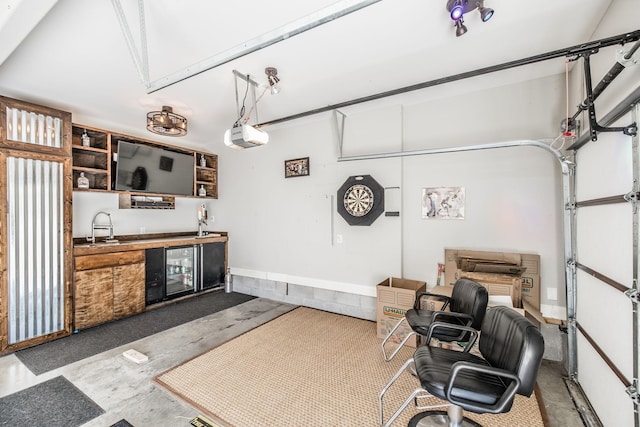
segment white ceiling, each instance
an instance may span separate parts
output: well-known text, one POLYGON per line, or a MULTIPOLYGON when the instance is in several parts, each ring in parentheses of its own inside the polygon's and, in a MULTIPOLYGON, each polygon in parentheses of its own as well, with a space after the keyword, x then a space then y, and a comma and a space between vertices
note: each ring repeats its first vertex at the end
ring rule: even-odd
MULTIPOLYGON (((233 69, 266 85, 265 66, 278 68, 282 91, 277 95, 266 94, 258 103, 259 123, 378 93, 587 42, 612 0, 539 0, 532 2, 505 0, 484 0, 496 13, 488 23, 482 23, 476 11, 464 15, 468 33, 457 39, 444 0, 385 0, 150 94, 139 76, 129 51, 112 2, 107 0, 47 0, 54 6, 37 12, 30 7, 45 0, 0 0, 0 39, 12 35, 16 48, 0 65, 0 94, 64 109, 73 113, 74 121, 175 144, 215 151, 222 150, 222 134, 237 120, 233 69), (162 105, 169 105, 189 119, 189 134, 182 138, 161 138, 144 130, 147 111, 160 109, 162 105), (34 28, 24 39, 11 28, 34 28), (37 21, 38 13, 44 16, 41 21, 20 25, 24 21, 37 21)), ((150 77, 152 81, 204 60, 333 4, 337 0, 245 0, 241 2, 201 0, 153 0, 144 3, 150 77)), ((506 79, 530 79, 564 72, 564 59, 519 68, 497 79, 495 84, 504 84, 506 79)), ((120 0, 134 39, 139 43, 138 1, 120 0)), ((386 101, 399 103, 414 102, 431 94, 422 91, 407 98, 386 101)))

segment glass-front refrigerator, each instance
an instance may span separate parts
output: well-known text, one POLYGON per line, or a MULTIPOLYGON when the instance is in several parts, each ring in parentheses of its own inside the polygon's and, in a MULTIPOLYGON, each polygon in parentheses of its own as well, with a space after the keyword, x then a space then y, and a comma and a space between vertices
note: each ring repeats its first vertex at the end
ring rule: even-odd
POLYGON ((195 286, 196 280, 199 276, 197 269, 198 265, 197 261, 198 257, 196 245, 181 247, 167 248, 165 254, 165 294, 166 298, 171 298, 195 292, 195 286))

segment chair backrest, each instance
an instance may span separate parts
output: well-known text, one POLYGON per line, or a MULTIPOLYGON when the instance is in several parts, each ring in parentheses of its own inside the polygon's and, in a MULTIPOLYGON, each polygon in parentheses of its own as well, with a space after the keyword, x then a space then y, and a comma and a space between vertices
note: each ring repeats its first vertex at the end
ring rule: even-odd
POLYGON ((468 314, 473 317, 473 321, 471 325, 473 328, 479 330, 482 324, 487 307, 488 301, 488 293, 485 287, 469 279, 458 279, 455 283, 453 288, 449 306, 450 311, 455 312, 468 314))
POLYGON ((544 341, 541 333, 530 321, 520 314, 508 307, 494 307, 487 311, 480 333, 479 348, 482 355, 493 367, 504 369, 513 373, 520 379, 521 383, 517 393, 529 397, 533 390, 544 351, 544 341))

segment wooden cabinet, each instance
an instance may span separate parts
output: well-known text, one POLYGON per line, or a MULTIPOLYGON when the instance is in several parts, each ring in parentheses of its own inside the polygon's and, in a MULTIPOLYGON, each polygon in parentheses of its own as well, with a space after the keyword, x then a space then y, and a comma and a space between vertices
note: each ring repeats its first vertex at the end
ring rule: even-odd
POLYGON ((145 266, 143 262, 129 265, 113 267, 113 313, 116 320, 140 313, 145 310, 145 266))
POLYGON ((214 198, 218 198, 217 189, 217 156, 198 152, 196 161, 195 180, 195 186, 194 193, 200 197, 214 198), (200 192, 203 187, 207 196, 201 196, 200 192))
POLYGON ((107 322, 113 319, 113 269, 110 267, 84 271, 78 271, 75 273, 74 294, 75 308, 74 313, 74 328, 81 329, 107 322))
MULTIPOLYGON (((217 171, 217 155, 209 153, 196 152, 187 148, 171 146, 143 139, 77 124, 72 126, 73 184, 73 191, 115 191, 116 162, 114 158, 117 154, 119 141, 126 141, 143 146, 160 148, 193 156, 194 178, 192 195, 186 197, 201 197, 199 191, 202 187, 206 192, 206 198, 218 198, 217 171), (78 188, 78 179, 82 173, 89 181, 89 189, 78 188), (206 161, 203 167, 200 162, 203 156, 206 161), (88 145, 82 143, 88 140, 88 145)), ((163 196, 163 194, 127 192, 117 191, 126 194, 149 196, 163 196)), ((144 208, 167 208, 163 205, 155 206, 151 205, 144 208)), ((130 208, 139 207, 131 204, 130 208)))
POLYGON ((81 191, 86 190, 78 188, 78 179, 82 173, 89 180, 89 190, 98 191, 110 191, 111 173, 110 163, 111 153, 110 134, 93 128, 73 126, 72 131, 73 180, 73 185, 74 191, 81 191))
POLYGON ((108 254, 79 256, 75 258, 76 267, 74 277, 74 299, 75 303, 74 318, 74 329, 82 329, 110 321, 130 316, 144 311, 145 305, 145 253, 141 249, 136 251, 114 252, 108 254))

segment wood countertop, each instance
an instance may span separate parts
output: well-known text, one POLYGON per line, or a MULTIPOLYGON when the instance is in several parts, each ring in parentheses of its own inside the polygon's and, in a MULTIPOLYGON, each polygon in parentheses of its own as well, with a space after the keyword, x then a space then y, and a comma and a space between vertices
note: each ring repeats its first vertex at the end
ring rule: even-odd
POLYGON ((191 245, 203 243, 224 242, 228 241, 228 236, 226 232, 209 232, 208 236, 200 237, 196 237, 196 233, 176 233, 154 234, 131 236, 114 236, 119 241, 116 243, 107 243, 102 240, 92 244, 84 241, 80 238, 74 239, 73 254, 75 256, 102 254, 118 252, 141 250, 152 248, 191 245))

